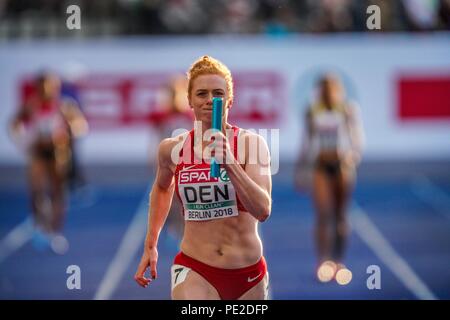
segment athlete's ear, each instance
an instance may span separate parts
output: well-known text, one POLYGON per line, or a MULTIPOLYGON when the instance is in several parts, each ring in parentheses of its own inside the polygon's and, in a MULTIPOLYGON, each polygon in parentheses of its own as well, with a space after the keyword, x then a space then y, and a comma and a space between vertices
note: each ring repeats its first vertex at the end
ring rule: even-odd
POLYGON ((231 109, 231 108, 233 104, 233 100, 230 100, 228 103, 228 104, 227 108, 230 109, 231 109))

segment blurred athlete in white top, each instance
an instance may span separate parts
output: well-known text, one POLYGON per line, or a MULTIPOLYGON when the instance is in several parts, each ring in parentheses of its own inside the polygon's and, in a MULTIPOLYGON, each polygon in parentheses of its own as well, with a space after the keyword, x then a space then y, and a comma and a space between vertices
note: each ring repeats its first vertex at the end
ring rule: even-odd
POLYGON ((296 169, 296 180, 297 186, 302 189, 305 185, 304 176, 305 169, 311 169, 312 179, 312 192, 314 205, 316 213, 316 222, 315 233, 319 264, 317 274, 319 280, 326 282, 332 280, 340 269, 344 267, 342 263, 348 235, 348 225, 346 211, 355 179, 356 168, 360 161, 363 142, 363 132, 358 113, 358 107, 353 103, 345 99, 345 92, 340 80, 336 75, 325 74, 319 82, 319 95, 315 102, 310 105, 307 111, 304 125, 306 129, 296 169))

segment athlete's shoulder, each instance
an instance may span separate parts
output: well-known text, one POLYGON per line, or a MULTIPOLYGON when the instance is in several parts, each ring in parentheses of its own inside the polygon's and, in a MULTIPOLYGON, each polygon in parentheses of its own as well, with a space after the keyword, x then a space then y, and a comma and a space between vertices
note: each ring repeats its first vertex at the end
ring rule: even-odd
POLYGON ((316 102, 312 102, 308 107, 306 112, 308 117, 313 117, 320 114, 326 110, 324 104, 320 101, 314 101, 316 102))
POLYGON ((246 129, 240 128, 239 129, 239 137, 243 137, 248 138, 246 137, 254 138, 258 138, 258 137, 262 138, 262 136, 257 133, 253 130, 246 129))
POLYGON ((187 131, 172 137, 163 139, 159 144, 158 153, 159 158, 164 162, 170 159, 172 159, 173 150, 177 149, 181 150, 184 143, 184 142, 189 134, 189 132, 187 131))
POLYGON ((266 147, 266 149, 268 149, 266 139, 260 134, 259 134, 253 130, 244 129, 240 129, 239 132, 239 141, 245 141, 245 145, 248 146, 248 144, 256 143, 260 146, 266 147))

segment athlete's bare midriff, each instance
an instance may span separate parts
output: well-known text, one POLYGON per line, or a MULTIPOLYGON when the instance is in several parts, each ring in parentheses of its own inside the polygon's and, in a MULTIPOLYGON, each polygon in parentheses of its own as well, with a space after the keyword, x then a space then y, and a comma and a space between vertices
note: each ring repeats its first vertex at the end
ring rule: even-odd
MULTIPOLYGON (((258 262, 262 255, 262 244, 257 229, 257 225, 258 221, 248 212, 239 209, 239 216, 205 221, 185 221, 184 233, 180 248, 183 253, 199 261, 214 267, 226 269, 234 269, 246 267, 254 264, 258 262)), ((170 165, 171 172, 175 173, 176 165, 172 162, 170 165)), ((169 149, 171 149, 175 143, 173 141, 169 149)), ((180 201, 176 196, 173 200, 180 201)))
POLYGON ((262 244, 257 232, 257 220, 250 215, 250 213, 243 211, 239 211, 239 216, 201 222, 193 221, 186 221, 184 235, 181 245, 181 251, 193 258, 214 267, 229 269, 235 269, 249 266, 255 264, 262 257, 262 244))
POLYGON ((327 163, 339 161, 340 159, 341 158, 337 149, 333 150, 324 150, 320 151, 316 158, 318 163, 327 163))

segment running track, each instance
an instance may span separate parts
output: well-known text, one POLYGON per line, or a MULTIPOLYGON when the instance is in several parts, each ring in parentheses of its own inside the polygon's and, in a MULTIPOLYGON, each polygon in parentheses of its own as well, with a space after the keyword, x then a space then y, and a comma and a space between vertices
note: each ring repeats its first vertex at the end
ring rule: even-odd
MULTIPOLYGON (((272 299, 450 299, 450 180, 412 173, 407 179, 394 180, 372 179, 359 179, 354 195, 351 216, 352 230, 346 262, 354 274, 350 285, 340 287, 337 283, 319 284, 314 279, 315 254, 312 235, 313 215, 309 197, 296 193, 287 173, 273 176, 273 207, 271 219, 260 225, 271 279, 272 299), (381 290, 369 290, 366 285, 367 275, 366 270, 372 264, 381 268, 381 290)), ((144 233, 146 229, 147 189, 153 178, 149 174, 148 183, 125 183, 91 184, 89 195, 72 194, 65 233, 70 243, 70 250, 65 256, 57 256, 48 250, 40 251, 35 249, 30 238, 28 195, 25 188, 0 188, 0 299, 170 299, 169 267, 177 249, 176 243, 164 233, 161 237, 159 248, 159 278, 146 289, 140 288, 132 279, 141 255, 144 233), (66 268, 72 264, 81 267, 81 290, 68 290, 66 268)))

